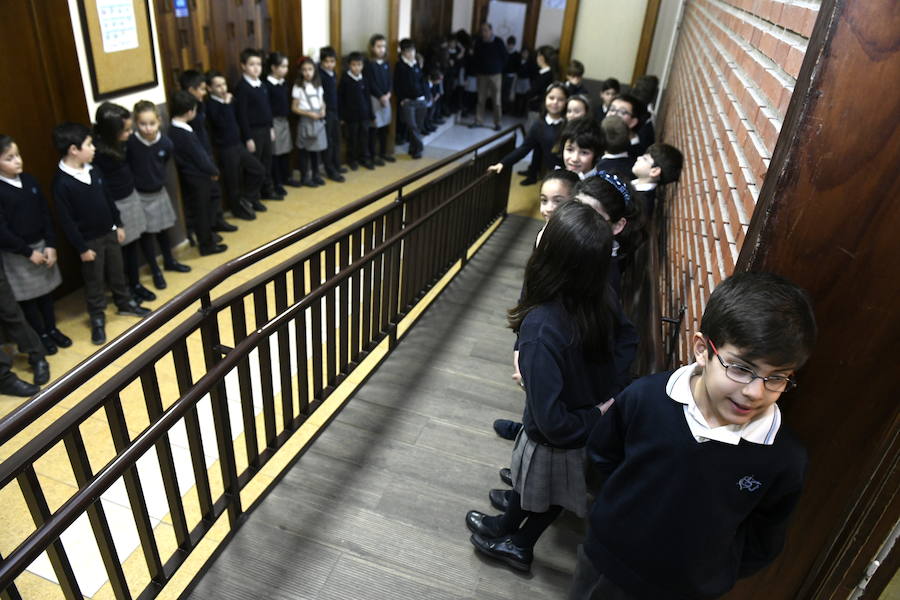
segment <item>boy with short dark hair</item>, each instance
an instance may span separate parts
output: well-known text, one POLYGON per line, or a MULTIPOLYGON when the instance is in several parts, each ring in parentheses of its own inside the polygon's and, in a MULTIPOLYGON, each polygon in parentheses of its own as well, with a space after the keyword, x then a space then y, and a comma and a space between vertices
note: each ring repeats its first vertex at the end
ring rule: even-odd
POLYGON ((429 73, 426 82, 426 86, 428 91, 426 104, 427 104, 425 127, 427 132, 431 132, 436 131, 437 127, 445 122, 445 119, 441 116, 444 96, 443 78, 443 74, 440 69, 433 67, 429 73))
POLYGON ((656 143, 651 145, 646 153, 638 157, 632 167, 632 173, 635 177, 631 182, 635 197, 640 200, 642 214, 646 220, 652 218, 655 206, 656 190, 658 186, 677 181, 680 177, 683 164, 683 155, 676 147, 663 143, 656 143))
POLYGON ((584 94, 586 91, 583 85, 583 78, 585 70, 583 63, 577 60, 572 60, 568 66, 566 74, 566 80, 565 85, 569 93, 570 97, 577 94, 584 94))
POLYGON ((628 94, 619 94, 612 102, 606 114, 606 119, 614 115, 620 117, 626 124, 630 131, 630 144, 628 149, 628 153, 633 159, 645 152, 650 143, 641 139, 638 133, 641 126, 642 121, 645 117, 646 108, 643 102, 635 96, 628 94))
POLYGON ((337 58, 335 49, 329 45, 320 49, 320 61, 318 67, 326 110, 325 117, 325 127, 327 142, 327 147, 323 152, 323 164, 328 178, 337 182, 344 182, 345 178, 340 174, 347 171, 340 166, 340 117, 338 95, 338 86, 336 74, 337 58))
POLYGON ((790 517, 801 494, 807 458, 805 449, 783 424, 777 400, 795 385, 794 374, 806 361, 815 343, 816 325, 810 299, 804 290, 776 274, 752 272, 736 274, 718 285, 710 297, 691 343, 695 364, 641 378, 622 391, 591 433, 586 447, 587 475, 597 492, 569 595, 570 600, 601 598, 717 598, 730 590, 738 578, 749 576, 769 564, 781 551, 790 517))
POLYGON ((602 121, 605 117, 610 106, 615 97, 619 95, 620 91, 620 82, 615 78, 606 78, 601 84, 601 88, 599 94, 601 101, 595 110, 595 117, 598 121, 602 121))
POLYGON ((369 133, 369 153, 376 166, 382 166, 387 162, 396 162, 394 156, 388 153, 388 132, 392 117, 390 98, 392 94, 392 79, 390 67, 386 60, 387 44, 385 36, 381 34, 375 34, 370 37, 369 46, 370 59, 365 63, 363 73, 370 95, 370 100, 374 117, 373 124, 369 133), (378 149, 376 153, 376 140, 378 149))
POLYGON ((410 156, 414 159, 421 158, 424 147, 422 140, 427 105, 426 103, 427 89, 424 76, 416 58, 416 50, 414 42, 410 38, 405 38, 399 43, 401 55, 395 67, 394 80, 394 87, 397 93, 398 103, 401 120, 406 125, 409 142, 408 148, 410 156))
POLYGON ((614 173, 625 182, 631 179, 631 168, 635 160, 629 156, 628 151, 629 147, 630 131, 624 120, 613 114, 609 114, 600 124, 605 141, 605 151, 597 162, 596 169, 614 173))
POLYGON ((369 150, 368 136, 370 123, 374 117, 368 86, 366 81, 362 74, 365 60, 362 54, 358 52, 353 52, 347 57, 348 68, 341 79, 338 89, 339 104, 343 121, 346 127, 347 143, 347 157, 350 168, 354 170, 361 164, 368 169, 373 169, 374 165, 369 150))
POLYGON ((79 254, 84 282, 84 294, 90 321, 92 342, 98 346, 106 342, 105 325, 105 310, 107 303, 104 281, 108 282, 119 314, 142 317, 149 313, 149 309, 142 307, 134 300, 126 283, 120 244, 126 237, 117 207, 104 186, 102 173, 91 166, 95 151, 89 128, 81 124, 68 122, 56 126, 53 131, 53 142, 61 158, 53 182, 53 193, 61 226, 71 244, 79 254))
POLYGON ((276 192, 271 174, 271 168, 274 146, 273 116, 267 88, 261 80, 263 57, 261 52, 252 48, 246 48, 240 54, 240 66, 243 74, 234 90, 235 107, 243 141, 250 152, 263 164, 265 171, 261 194, 266 199, 283 200, 284 196, 276 192))

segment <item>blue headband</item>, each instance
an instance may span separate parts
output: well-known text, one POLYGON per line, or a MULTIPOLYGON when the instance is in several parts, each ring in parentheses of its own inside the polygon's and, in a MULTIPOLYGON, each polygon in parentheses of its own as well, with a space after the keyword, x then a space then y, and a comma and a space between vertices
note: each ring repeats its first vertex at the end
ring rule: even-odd
POLYGON ((626 206, 630 207, 631 203, 631 196, 626 184, 625 184, 615 175, 603 170, 601 170, 596 172, 596 176, 600 177, 615 187, 616 189, 623 197, 624 202, 626 206))

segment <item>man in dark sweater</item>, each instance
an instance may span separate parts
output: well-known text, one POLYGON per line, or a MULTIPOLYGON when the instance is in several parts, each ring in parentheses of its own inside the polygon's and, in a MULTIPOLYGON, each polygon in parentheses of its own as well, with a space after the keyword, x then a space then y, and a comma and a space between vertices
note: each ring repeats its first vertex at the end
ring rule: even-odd
POLYGON ((250 48, 241 51, 240 60, 242 76, 235 88, 235 106, 242 139, 249 151, 254 154, 264 167, 264 177, 261 193, 263 198, 281 200, 285 197, 277 193, 271 175, 274 135, 272 111, 267 89, 260 78, 263 58, 261 51, 250 48))
POLYGON ((348 68, 340 82, 338 90, 338 97, 342 119, 346 125, 347 145, 347 157, 351 168, 356 169, 355 165, 360 164, 370 169, 375 168, 369 153, 368 139, 369 125, 374 117, 370 100, 370 96, 367 84, 362 74, 364 62, 364 58, 360 52, 352 52, 348 58, 348 68))
POLYGON ((478 99, 475 122, 471 126, 483 126, 484 110, 488 97, 492 98, 493 107, 494 129, 500 131, 502 114, 502 76, 507 60, 508 53, 504 42, 493 34, 492 26, 488 23, 481 23, 481 37, 475 41, 474 50, 474 61, 477 71, 477 87, 478 99))
POLYGON ((401 56, 395 67, 394 82, 394 88, 396 92, 401 120, 406 125, 409 142, 409 154, 414 159, 421 158, 424 147, 422 140, 425 118, 427 110, 427 86, 423 72, 416 60, 416 49, 412 40, 407 38, 400 41, 401 56))
POLYGON ((709 298, 700 327, 691 340, 695 364, 640 379, 621 392, 590 435, 586 449, 589 486, 597 491, 569 596, 570 600, 601 598, 633 599, 714 599, 730 591, 737 578, 746 577, 768 565, 781 551, 789 518, 801 494, 807 457, 804 448, 783 425, 777 399, 794 386, 794 372, 804 364, 815 342, 816 326, 809 298, 802 289, 775 274, 755 272, 737 274, 719 284, 709 298))
POLYGON ((75 123, 63 123, 53 129, 54 144, 61 157, 53 182, 53 193, 61 227, 81 259, 85 298, 90 320, 92 342, 97 345, 105 344, 105 310, 107 303, 104 282, 106 276, 119 314, 142 317, 151 312, 134 301, 126 283, 120 244, 126 237, 117 207, 103 184, 103 174, 90 166, 95 150, 88 127, 75 123))

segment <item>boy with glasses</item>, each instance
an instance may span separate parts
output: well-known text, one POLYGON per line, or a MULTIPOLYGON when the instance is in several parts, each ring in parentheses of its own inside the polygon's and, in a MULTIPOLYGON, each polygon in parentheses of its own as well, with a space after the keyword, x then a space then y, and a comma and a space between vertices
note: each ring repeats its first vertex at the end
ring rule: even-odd
POLYGON ((604 118, 612 116, 617 116, 623 120, 629 128, 630 136, 630 145, 628 151, 629 156, 636 158, 646 152, 647 148, 654 140, 642 140, 638 133, 645 118, 646 109, 644 103, 636 97, 628 94, 621 94, 611 102, 604 118))
POLYGON ((713 291, 691 344, 696 363, 639 379, 619 394, 590 436, 586 448, 588 484, 597 491, 569 596, 570 600, 661 598, 707 599, 719 597, 732 588, 737 578, 748 576, 769 564, 781 550, 790 516, 800 496, 807 459, 803 445, 785 428, 776 400, 795 386, 794 373, 804 364, 814 344, 817 329, 809 298, 802 289, 775 274, 743 272, 724 281, 713 291))

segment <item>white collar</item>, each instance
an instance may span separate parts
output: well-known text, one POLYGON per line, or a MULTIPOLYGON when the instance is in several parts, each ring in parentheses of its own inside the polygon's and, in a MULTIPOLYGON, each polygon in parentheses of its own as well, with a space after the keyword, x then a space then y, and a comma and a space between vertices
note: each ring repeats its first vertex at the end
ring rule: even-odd
POLYGON ((345 72, 345 75, 356 81, 360 81, 363 77, 362 74, 356 76, 349 70, 345 72))
POLYGON ((611 256, 613 257, 617 257, 620 246, 619 242, 617 240, 613 239, 611 256))
POLYGON ((659 185, 655 182, 640 182, 638 178, 631 181, 632 188, 636 191, 648 191, 653 190, 659 185))
POLYGON ((8 184, 21 189, 23 186, 20 176, 17 175, 15 178, 8 178, 0 174, 0 180, 8 184))
POLYGON ((411 60, 407 60, 405 57, 401 56, 401 60, 411 68, 415 68, 417 66, 417 62, 415 58, 411 60))
POLYGON ((335 72, 334 70, 330 70, 325 68, 320 65, 319 68, 325 73, 331 77, 335 77, 335 72))
POLYGON ((284 78, 276 78, 268 74, 267 79, 271 84, 276 85, 282 85, 284 82, 284 78))
POLYGON ((68 165, 62 160, 59 161, 59 169, 83 183, 90 185, 91 183, 90 171, 92 170, 92 165, 86 164, 83 169, 76 169, 68 165))
POLYGON ((262 81, 259 79, 253 79, 248 76, 249 75, 244 74, 243 77, 244 80, 253 87, 256 88, 260 87, 262 85, 262 81))
POLYGON ((214 101, 218 102, 222 104, 226 104, 228 103, 224 99, 219 97, 212 94, 210 94, 209 97, 210 98, 214 101))
POLYGON ((178 120, 171 120, 171 126, 179 128, 185 130, 189 132, 193 132, 193 128, 188 123, 178 120))
POLYGON ((699 442, 714 440, 734 445, 739 444, 741 438, 757 444, 772 445, 781 424, 781 414, 777 404, 773 404, 763 413, 744 425, 727 425, 716 427, 710 427, 694 400, 691 382, 691 377, 697 367, 696 362, 676 370, 670 377, 666 385, 666 393, 672 399, 684 405, 684 415, 693 436, 699 442))
POLYGON ((539 70, 539 74, 543 74, 548 72, 551 71, 551 67, 547 66, 539 70))
POLYGON ((636 134, 630 138, 630 144, 633 145, 638 145, 640 142, 639 136, 636 134))
POLYGON ((374 59, 374 60, 376 64, 380 65, 384 64, 385 60, 386 59, 381 58, 381 59, 378 58, 374 59))
POLYGON ((602 155, 600 159, 607 159, 628 158, 628 152, 626 151, 621 153, 611 154, 607 152, 602 155))
POLYGON ((156 137, 152 141, 148 141, 143 138, 140 134, 136 133, 133 136, 145 145, 149 147, 155 144, 160 140, 162 135, 160 130, 158 131, 156 137))
POLYGON ((553 120, 548 113, 545 116, 545 122, 549 125, 556 125, 562 122, 564 119, 563 117, 553 120))

